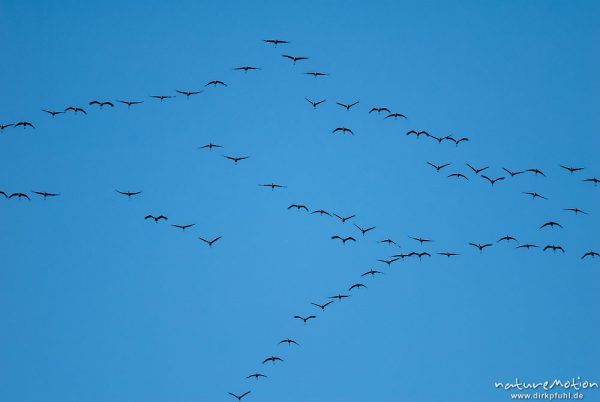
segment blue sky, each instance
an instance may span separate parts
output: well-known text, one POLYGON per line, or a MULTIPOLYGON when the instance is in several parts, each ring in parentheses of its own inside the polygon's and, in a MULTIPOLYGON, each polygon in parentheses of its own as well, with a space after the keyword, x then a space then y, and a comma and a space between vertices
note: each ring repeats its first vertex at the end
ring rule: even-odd
POLYGON ((428 2, 162 2, 104 1, 100 3, 1 0, 0 5, 2 125, 28 119, 37 129, 8 128, 0 134, 0 190, 10 193, 37 190, 61 193, 56 199, 0 200, 0 323, 0 401, 234 401, 227 393, 252 390, 246 401, 503 401, 509 395, 492 387, 494 382, 578 377, 599 381, 599 259, 579 259, 587 250, 599 251, 600 187, 581 180, 600 176, 599 104, 598 3, 582 1, 428 2), (467 169, 465 163, 487 167, 491 177, 504 176, 502 169, 542 168, 547 178, 526 174, 491 185, 467 169), (460 252, 457 258, 404 259, 388 268, 375 260, 415 250, 460 252), (527 243, 563 245, 566 254, 519 249, 495 241, 508 233, 527 243), (359 281, 369 286, 322 312, 311 306, 359 281), (291 202, 356 217, 349 223, 285 209, 291 202), (410 129, 471 139, 457 146, 404 135, 410 129), (142 105, 98 110, 86 104, 91 100, 142 99, 142 105), (158 102, 148 95, 173 94, 175 89, 204 90, 203 94, 158 102), (366 113, 373 106, 386 106, 409 117, 397 121, 366 113), (89 114, 48 117, 40 109, 62 110, 68 106, 83 106, 89 114), (343 245, 330 239, 331 235, 354 235, 359 242, 343 245), (148 213, 168 215, 170 221, 155 224, 142 219, 148 213), (274 48, 261 41, 272 36, 292 41, 274 48), (489 242, 495 245, 480 254, 468 242, 489 242), (223 154, 251 156, 235 167, 223 154), (210 249, 197 237, 224 236, 210 249), (276 366, 260 364, 270 354, 286 360, 276 366), (537 229, 549 219, 562 223, 563 229, 537 229), (372 267, 386 272, 378 278, 359 278, 372 267), (256 185, 272 181, 289 187, 273 191, 256 185), (571 175, 558 165, 585 166, 585 171, 571 175), (331 134, 337 126, 351 127, 355 136, 331 134), (318 317, 305 325, 291 317, 315 313, 318 317), (246 74, 231 69, 246 64, 263 68, 246 74), (314 111, 303 97, 328 100, 314 111), (114 190, 144 191, 129 201, 114 190), (407 236, 421 236, 436 240, 422 247, 407 236), (387 236, 397 240, 401 249, 376 243, 387 236), (449 172, 464 172, 470 181, 448 180, 449 172), (283 53, 310 57, 294 66, 283 53), (530 200, 522 191, 537 191, 549 200, 530 200), (377 227, 363 238, 353 224, 377 227), (453 164, 437 174, 426 162, 453 164), (301 73, 315 70, 331 74, 317 80, 301 73), (299 341, 299 347, 276 344, 287 336, 299 341), (196 148, 212 141, 225 147, 209 151, 196 148), (214 78, 226 82, 228 87, 203 87, 214 78), (579 207, 590 214, 574 216, 563 208, 579 207), (270 376, 258 381, 244 379, 254 371, 270 376), (334 103, 361 101, 348 112, 334 103), (169 224, 197 224, 183 233, 169 224))

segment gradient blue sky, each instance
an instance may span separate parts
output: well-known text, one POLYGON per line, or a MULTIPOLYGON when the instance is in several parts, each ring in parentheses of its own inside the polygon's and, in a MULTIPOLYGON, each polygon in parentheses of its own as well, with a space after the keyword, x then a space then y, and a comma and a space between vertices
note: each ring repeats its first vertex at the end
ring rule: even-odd
MULTIPOLYGON (((493 381, 536 380, 577 377, 600 381, 599 260, 579 260, 584 251, 600 249, 600 188, 581 180, 599 174, 600 4, 591 1, 329 2, 154 2, 0 1, 1 97, 0 124, 30 119, 37 129, 6 129, 0 136, 0 190, 11 192, 38 190, 62 193, 56 200, 0 200, 0 400, 13 402, 120 401, 233 401, 227 392, 253 391, 244 401, 414 401, 505 401, 509 395, 493 388, 493 381), (329 239, 332 234, 361 236, 351 224, 285 209, 293 201, 355 217, 354 223, 378 228, 355 244, 342 245, 329 239), (468 242, 494 242, 507 233, 524 242, 563 245, 565 255, 513 249, 515 245, 497 244, 480 255, 468 242), (370 287, 320 313, 310 305, 348 288, 371 267, 387 271, 385 276, 361 280, 370 287), (490 166, 490 176, 504 175, 500 167, 544 169, 546 178, 523 175, 491 185, 469 172, 465 163, 490 166), (387 268, 375 260, 411 250, 457 251, 461 257, 406 260, 387 268), (458 147, 405 136, 411 128, 472 138, 458 147), (139 107, 94 110, 87 101, 125 99, 145 100, 139 107), (175 89, 205 89, 202 95, 159 102, 147 96, 173 93, 175 89), (373 106, 386 106, 410 118, 394 122, 366 112, 373 106), (46 116, 40 108, 61 109, 73 105, 86 107, 88 115, 46 116), (276 49, 260 41, 272 36, 293 41, 276 49), (166 214, 170 224, 143 221, 147 213, 166 214), (280 366, 262 365, 262 360, 273 353, 286 359, 280 366), (353 128, 355 136, 332 135, 331 130, 341 124, 353 128), (220 156, 226 154, 252 156, 236 166, 220 156), (143 190, 142 195, 129 201, 114 190, 143 190), (319 317, 305 326, 291 316, 312 313, 319 317), (586 171, 571 176, 558 165, 585 166, 586 171), (209 250, 197 237, 224 236, 209 250), (276 192, 256 185, 275 181, 289 186, 276 192), (431 237, 435 242, 422 248, 407 236, 431 237), (468 174, 469 182, 446 179, 451 170, 468 174), (204 151, 196 148, 211 141, 224 145, 223 150, 204 151), (248 63, 263 69, 245 74, 231 69, 248 63), (453 163, 438 175, 425 162, 453 163), (559 221, 565 229, 537 229, 546 220, 559 221), (332 74, 320 80, 301 74, 314 69, 332 74), (360 100, 359 106, 347 112, 334 103, 360 100), (294 66, 281 53, 311 57, 294 66), (550 199, 532 201, 520 192, 537 191, 550 199), (561 209, 577 206, 590 214, 576 217, 561 209), (244 379, 258 370, 270 376, 262 382, 244 379), (375 243, 386 237, 398 240, 401 249, 375 243), (227 88, 203 87, 212 78, 226 81, 227 88), (298 340, 300 348, 276 344, 286 336, 298 340), (314 111, 303 97, 328 100, 314 111), (183 234, 170 223, 196 223, 183 234)), ((598 398, 598 389, 585 395, 598 398)))

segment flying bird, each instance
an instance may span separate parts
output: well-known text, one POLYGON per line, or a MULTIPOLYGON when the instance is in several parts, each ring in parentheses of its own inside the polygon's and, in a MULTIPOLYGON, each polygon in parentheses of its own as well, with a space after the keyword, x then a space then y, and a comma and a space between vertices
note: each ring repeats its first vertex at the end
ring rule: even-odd
POLYGON ((533 196, 532 197, 532 199, 539 198, 546 200, 547 200, 547 198, 541 195, 536 192, 521 192, 524 194, 533 196))
POLYGON ((353 135, 354 135, 353 131, 351 129, 344 127, 337 127, 331 132, 335 133, 340 131, 344 133, 348 132, 353 135))
POLYGON ((497 182, 503 180, 505 180, 505 177, 499 177, 492 179, 489 177, 485 175, 481 175, 481 177, 489 181, 492 186, 497 182))
POLYGON ((120 194, 128 196, 129 200, 132 196, 134 196, 138 195, 142 193, 142 191, 131 192, 129 191, 124 191, 114 190, 120 194))
POLYGON ((87 113, 83 108, 71 106, 69 107, 68 107, 64 110, 65 112, 69 111, 73 111, 75 114, 80 112, 84 114, 88 114, 87 113))
POLYGON ((268 40, 263 40, 263 42, 273 44, 275 48, 279 44, 287 44, 290 42, 286 40, 274 39, 266 39, 268 40))
POLYGON ((234 163, 237 165, 238 162, 242 160, 248 159, 249 157, 250 156, 239 157, 235 157, 224 155, 224 157, 235 162, 234 163))
POLYGON ((471 245, 479 249, 480 253, 481 252, 487 247, 491 247, 493 245, 489 243, 483 244, 473 243, 469 243, 469 245, 471 245))
POLYGON ((42 111, 47 113, 51 115, 53 118, 57 115, 66 113, 63 111, 54 111, 43 109, 42 110, 42 111))
POLYGON ((559 166, 564 169, 569 171, 572 174, 579 171, 584 170, 584 168, 580 167, 572 167, 561 165, 559 166))
POLYGON ((245 65, 247 66, 242 66, 234 68, 234 70, 243 71, 246 73, 249 71, 254 70, 260 70, 260 68, 252 66, 251 66, 245 65))
POLYGON ((378 243, 388 243, 386 244, 391 245, 393 244, 399 247, 400 247, 394 240, 387 238, 389 239, 386 239, 378 241, 378 243))
POLYGON ((320 304, 311 302, 311 304, 320 308, 324 311, 327 306, 334 302, 335 301, 330 301, 324 304, 320 304))
POLYGON ((531 172, 535 174, 533 175, 541 175, 545 177, 546 175, 540 170, 536 168, 531 168, 533 169, 526 169, 525 172, 531 172))
POLYGON ((33 193, 44 197, 45 200, 48 197, 55 197, 61 195, 57 193, 51 193, 40 191, 32 191, 33 193))
POLYGON ((565 249, 564 251, 563 247, 555 245, 546 245, 543 249, 543 251, 550 249, 554 252, 555 252, 558 250, 564 253, 565 253, 565 249))
POLYGON ((536 248, 540 247, 534 244, 530 244, 528 243, 526 244, 520 245, 516 247, 517 249, 521 248, 525 248, 529 250, 531 248, 536 248))
POLYGON ((349 295, 337 294, 339 295, 332 296, 328 298, 333 299, 338 299, 340 301, 345 298, 347 298, 351 296, 349 295))
POLYGON ((301 56, 297 56, 285 55, 285 54, 281 56, 289 59, 292 60, 294 65, 295 65, 297 61, 306 60, 309 58, 307 57, 301 56))
POLYGON ((217 85, 228 86, 223 81, 217 80, 211 80, 213 81, 209 81, 205 86, 213 85, 215 88, 217 85))
POLYGON ((311 75, 316 78, 319 76, 326 76, 330 74, 326 73, 319 72, 313 71, 315 72, 306 72, 303 74, 310 75, 311 75))
POLYGON ((347 217, 343 217, 335 213, 332 214, 343 222, 341 223, 345 223, 348 220, 353 218, 357 215, 351 215, 347 217))
POLYGON ((14 124, 0 124, 0 131, 5 131, 3 130, 12 126, 14 126, 14 124))
POLYGON ((21 126, 25 129, 25 128, 29 126, 30 127, 35 129, 35 126, 31 123, 27 121, 23 121, 16 123, 14 126, 15 128, 21 126))
POLYGON ((437 173, 438 172, 445 167, 449 166, 450 164, 451 163, 447 163, 442 165, 437 165, 430 162, 427 162, 427 164, 428 164, 436 169, 437 173))
POLYGON ((512 171, 504 167, 502 169, 513 177, 520 174, 524 173, 524 171, 512 171))
POLYGON ((248 391, 241 395, 237 395, 231 392, 228 392, 228 394, 234 397, 239 401, 245 396, 251 393, 251 391, 248 391))
POLYGON ((14 193, 7 197, 10 198, 16 197, 20 200, 22 199, 20 198, 25 198, 30 201, 30 197, 26 194, 25 193, 17 192, 18 193, 14 193))
POLYGON ((321 216, 325 214, 326 215, 331 216, 331 214, 326 211, 321 209, 322 210, 316 210, 311 212, 311 214, 313 214, 317 213, 321 216))
POLYGON ((478 174, 483 171, 489 168, 489 166, 488 166, 481 168, 476 168, 474 167, 468 163, 465 164, 476 174, 478 174))
POLYGON ((277 361, 279 361, 283 362, 283 359, 280 358, 276 356, 271 356, 267 358, 263 361, 263 365, 264 364, 268 362, 272 362, 273 364, 277 361))
POLYGON ((298 315, 294 316, 295 319, 299 319, 301 320, 306 324, 308 320, 316 318, 316 316, 315 315, 311 315, 306 317, 299 316, 298 315))
POLYGON ((181 94, 186 95, 186 99, 189 99, 190 96, 202 93, 204 91, 188 91, 176 90, 176 92, 181 94))
POLYGON ((361 278, 362 276, 371 275, 373 277, 377 274, 383 274, 383 272, 376 270, 371 269, 371 270, 368 271, 362 274, 361 273, 361 278))
POLYGON ((296 208, 298 210, 303 209, 308 212, 308 208, 304 205, 298 204, 292 204, 286 209, 290 210, 288 209, 296 208))
POLYGON ((589 256, 589 257, 594 258, 600 256, 597 252, 593 251, 588 251, 590 252, 586 252, 581 258, 582 259, 584 259, 589 256))
POLYGON ((518 242, 516 238, 512 236, 508 235, 501 237, 498 241, 498 242, 505 241, 509 242, 512 241, 518 242))
POLYGON ((375 226, 367 228, 363 228, 355 224, 353 225, 360 230, 363 236, 368 232, 376 228, 375 226))
POLYGON ((315 108, 322 103, 323 103, 327 100, 314 101, 309 99, 305 97, 305 101, 306 100, 315 108))
POLYGON ((582 180, 585 182, 590 182, 594 183, 595 187, 599 182, 600 184, 600 179, 599 179, 595 177, 586 179, 582 180))
POLYGON ((206 243, 209 247, 212 247, 213 244, 220 239, 221 239, 222 236, 219 236, 211 240, 205 239, 201 237, 199 237, 199 239, 206 243))
POLYGON ((267 378, 267 376, 263 374, 259 373, 255 373, 250 375, 249 375, 245 378, 255 378, 257 380, 262 377, 263 378, 267 378))
POLYGON ((464 174, 460 173, 453 173, 447 176, 448 178, 451 177, 456 177, 457 179, 459 178, 463 178, 467 180, 469 180, 464 174))
POLYGON ((102 108, 105 106, 115 107, 114 106, 114 104, 112 102, 108 101, 102 101, 94 100, 90 102, 89 103, 90 106, 94 105, 98 105, 101 109, 102 108))
POLYGON ((417 241, 422 245, 424 243, 433 242, 433 240, 421 238, 422 237, 417 237, 407 236, 410 238, 417 241))
POLYGON ((465 137, 463 137, 457 140, 454 137, 450 136, 446 136, 445 138, 455 143, 456 146, 458 146, 458 144, 462 142, 466 142, 469 141, 469 138, 465 137))
POLYGON ((383 259, 376 260, 384 263, 388 265, 388 267, 394 262, 398 260, 400 258, 394 258, 392 259, 387 259, 389 260, 383 259))
POLYGON ((447 140, 447 137, 439 137, 432 135, 428 135, 428 137, 433 139, 437 141, 439 145, 440 143, 441 145, 442 141, 447 140))
POLYGON ((553 221, 549 221, 540 226, 540 229, 547 227, 555 228, 554 227, 556 226, 562 228, 564 227, 558 223, 553 221))
POLYGON ((347 104, 346 104, 338 102, 335 103, 340 106, 345 108, 348 111, 354 106, 358 104, 360 102, 359 100, 353 103, 347 104))
POLYGON ((174 224, 170 225, 177 228, 179 228, 183 231, 186 231, 184 230, 193 226, 195 226, 195 224, 187 224, 183 225, 174 224))
POLYGON ((390 113, 383 119, 389 119, 387 118, 393 117, 395 121, 398 117, 400 117, 406 119, 408 118, 403 114, 399 113, 390 113))
POLYGON ((378 114, 382 112, 383 111, 388 112, 386 113, 391 113, 389 109, 386 107, 374 107, 370 109, 369 114, 373 112, 377 112, 378 114))
POLYGON ((426 137, 430 136, 428 132, 426 131, 421 131, 411 130, 406 133, 407 136, 411 135, 415 135, 418 139, 421 135, 425 135, 426 137))
POLYGON ((293 344, 294 344, 298 346, 300 345, 295 341, 292 339, 288 338, 280 341, 279 344, 286 343, 290 346, 293 344))
POLYGON ((575 213, 575 215, 579 214, 579 213, 587 215, 587 213, 582 210, 578 208, 566 208, 563 210, 567 211, 571 211, 575 213))
POLYGON ((212 150, 214 148, 223 148, 221 147, 223 146, 212 143, 209 143, 200 147, 197 148, 202 149, 204 149, 209 148, 207 149, 212 150))
POLYGON ((276 188, 286 188, 287 186, 274 183, 269 183, 271 184, 258 184, 258 186, 266 187, 270 187, 273 191, 276 188))
POLYGON ((166 216, 162 215, 156 216, 149 214, 144 217, 145 220, 151 219, 155 221, 155 223, 156 223, 162 219, 163 220, 168 220, 168 218, 166 216))
POLYGON ((165 99, 170 99, 175 97, 176 96, 168 95, 150 95, 151 98, 159 99, 161 102, 165 99))
POLYGON ((461 255, 456 253, 450 252, 442 252, 437 254, 445 256, 449 258, 453 256, 457 256, 461 255))
POLYGON ((141 104, 144 102, 142 101, 134 101, 122 100, 118 100, 118 102, 125 104, 130 108, 132 105, 136 105, 141 104))
POLYGON ((356 283, 349 287, 348 291, 350 291, 354 289, 360 289, 361 287, 363 288, 367 288, 367 286, 361 283, 356 283))
POLYGON ((347 241, 351 241, 356 242, 356 239, 351 236, 349 236, 344 238, 337 235, 333 235, 335 236, 331 236, 331 239, 337 239, 341 240, 344 245, 347 241))

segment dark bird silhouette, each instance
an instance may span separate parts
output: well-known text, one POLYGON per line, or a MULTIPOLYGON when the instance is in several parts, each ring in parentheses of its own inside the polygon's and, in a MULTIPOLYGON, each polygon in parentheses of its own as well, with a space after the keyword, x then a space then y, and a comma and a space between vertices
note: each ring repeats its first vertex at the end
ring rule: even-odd
POLYGON ((348 132, 353 135, 354 135, 353 131, 351 129, 344 127, 337 127, 331 132, 335 133, 340 131, 344 133, 348 132))
POLYGON ((196 225, 194 224, 187 224, 183 225, 174 224, 170 225, 177 228, 179 228, 183 231, 188 228, 196 225))
POLYGON ((521 192, 524 194, 533 196, 532 197, 532 199, 539 198, 546 200, 547 200, 547 198, 541 195, 536 192, 521 192))
POLYGON ((256 373, 249 375, 245 378, 249 379, 250 378, 255 378, 257 381, 260 378, 267 378, 267 376, 263 374, 259 373, 256 373))
POLYGON ((73 111, 75 114, 80 112, 84 114, 88 114, 87 113, 83 108, 71 106, 65 109, 65 112, 69 111, 73 111))
POLYGON ((394 258, 392 259, 387 259, 389 260, 383 259, 376 260, 384 263, 388 265, 388 267, 394 262, 398 260, 400 258, 394 258))
POLYGON ((325 214, 326 215, 331 216, 331 214, 326 211, 321 209, 322 210, 316 210, 311 212, 311 214, 313 214, 317 213, 321 216, 325 214))
POLYGON ((376 228, 375 226, 367 228, 363 228, 355 224, 353 225, 360 230, 363 236, 370 231, 376 228))
POLYGON ((512 171, 504 167, 502 169, 509 174, 510 174, 511 177, 513 177, 517 175, 522 174, 525 172, 523 171, 512 171))
POLYGON ((169 99, 174 98, 174 96, 168 95, 152 95, 149 97, 153 98, 158 99, 162 102, 165 99, 169 99))
POLYGON ((308 208, 304 205, 298 204, 292 204, 286 209, 290 210, 288 209, 296 208, 298 210, 303 209, 308 212, 308 208))
POLYGON ((63 111, 54 111, 43 109, 42 110, 42 111, 49 114, 54 118, 57 115, 66 113, 63 111))
POLYGON ((485 175, 481 175, 482 178, 487 180, 488 181, 489 181, 492 186, 497 182, 503 180, 505 180, 505 177, 498 177, 494 179, 492 179, 489 177, 485 175))
POLYGON ((243 71, 246 73, 249 71, 254 70, 260 70, 260 68, 252 66, 251 66, 245 65, 247 66, 242 66, 234 68, 234 70, 243 71))
POLYGON ((263 40, 263 42, 269 43, 274 45, 274 47, 277 47, 278 44, 287 44, 290 42, 286 40, 274 39, 266 39, 268 40, 263 40))
POLYGON ((558 250, 564 253, 565 253, 565 251, 562 246, 552 245, 546 245, 543 249, 543 251, 550 249, 554 252, 555 252, 558 250))
POLYGON ((32 191, 33 193, 44 197, 45 200, 48 197, 55 197, 61 195, 57 193, 51 193, 40 191, 32 191))
POLYGON ((540 226, 540 229, 547 227, 555 228, 554 227, 556 226, 562 228, 562 225, 554 221, 549 221, 540 226))
POLYGON ((214 148, 223 148, 221 147, 223 146, 212 143, 210 143, 197 148, 202 149, 204 149, 209 148, 207 149, 212 150, 214 148))
POLYGON ((251 393, 251 391, 247 391, 241 395, 237 395, 231 392, 228 392, 228 394, 234 397, 239 401, 245 396, 251 393))
POLYGON ((343 222, 341 223, 345 223, 348 220, 353 218, 357 215, 351 215, 347 217, 343 217, 335 213, 332 214, 343 222))
POLYGON ((299 319, 301 320, 306 324, 308 320, 316 318, 316 316, 315 315, 311 315, 306 317, 299 316, 298 315, 294 316, 295 319, 299 319))
POLYGON ((266 187, 270 187, 273 191, 276 188, 286 188, 287 186, 274 183, 269 183, 271 184, 258 184, 258 186, 266 187))
POLYGON ((339 295, 335 295, 328 298, 333 299, 338 299, 340 301, 345 298, 347 298, 351 296, 349 295, 337 294, 339 295))
POLYGON ((442 252, 437 254, 445 256, 449 258, 453 256, 457 256, 461 255, 456 253, 450 252, 442 252))
POLYGON ((587 213, 582 210, 578 208, 566 208, 563 210, 567 211, 571 211, 575 213, 576 215, 580 213, 583 214, 587 215, 587 213))
POLYGON ((584 259, 589 256, 589 257, 594 258, 600 256, 597 252, 593 251, 588 251, 590 252, 586 252, 581 258, 582 259, 584 259))
POLYGON ((447 140, 447 137, 439 137, 432 135, 428 135, 428 137, 433 139, 435 140, 440 144, 445 140, 447 140))
POLYGON ((388 112, 386 113, 391 113, 389 109, 385 107, 374 107, 370 109, 369 114, 373 112, 377 112, 378 114, 382 112, 383 111, 388 112))
POLYGON ((189 99, 190 96, 196 95, 201 93, 204 91, 188 91, 176 90, 177 93, 181 94, 186 95, 186 99, 189 99))
POLYGON ((16 197, 20 200, 21 198, 25 198, 30 201, 30 197, 26 194, 25 193, 17 192, 18 193, 13 193, 9 196, 8 197, 9 199, 15 197, 16 197))
POLYGON ((378 241, 378 243, 388 243, 386 244, 391 245, 393 244, 399 247, 399 246, 394 240, 387 238, 389 239, 386 239, 378 241))
POLYGON ((238 162, 242 160, 248 159, 249 157, 250 156, 239 157, 235 157, 224 155, 224 157, 235 162, 234 163, 237 165, 238 162))
POLYGON ((481 252, 487 247, 491 247, 493 245, 489 243, 483 244, 473 243, 469 243, 469 245, 471 245, 479 249, 480 253, 481 252))
POLYGON ((320 308, 324 311, 326 307, 332 303, 334 302, 332 301, 330 301, 324 304, 320 304, 311 302, 311 304, 320 308))
POLYGON ((320 76, 326 76, 330 74, 326 73, 325 73, 313 71, 314 72, 305 72, 304 74, 308 75, 312 75, 315 79, 316 78, 320 76))
POLYGON ((337 235, 335 235, 330 238, 332 239, 337 239, 341 240, 344 245, 347 241, 351 241, 356 242, 356 239, 351 236, 346 237, 344 238, 337 235))
POLYGON ((580 167, 572 167, 561 165, 559 166, 564 169, 569 171, 572 174, 579 171, 584 170, 584 168, 580 167))
POLYGON ((292 339, 288 338, 280 341, 279 344, 286 343, 290 346, 293 344, 294 344, 298 346, 300 345, 295 341, 292 339))
POLYGON ((360 102, 359 100, 353 103, 347 104, 336 102, 336 104, 342 107, 343 107, 348 111, 354 106, 358 104, 360 102))
POLYGON ((217 85, 228 86, 223 81, 217 80, 211 80, 213 81, 209 81, 205 86, 213 85, 215 88, 217 85))
POLYGON ((145 220, 151 219, 155 221, 155 223, 156 223, 162 219, 163 220, 168 220, 168 218, 166 216, 162 215, 156 216, 149 214, 144 217, 145 220))
POLYGON ((4 129, 14 126, 14 124, 0 124, 0 131, 4 131, 4 129))
POLYGON ((468 163, 465 164, 476 174, 478 174, 483 171, 489 168, 489 166, 488 166, 481 168, 476 168, 471 165, 468 163))
POLYGON ((132 105, 136 105, 141 104, 144 102, 142 101, 132 101, 122 100, 118 100, 118 102, 125 104, 130 108, 132 105))
POLYGON ((219 236, 211 240, 205 239, 201 237, 199 237, 199 239, 206 243, 209 247, 213 247, 211 246, 217 241, 223 237, 221 236, 219 236))
POLYGON ((595 177, 592 178, 584 179, 583 182, 590 182, 594 183, 595 187, 599 182, 600 184, 600 179, 599 179, 595 177))
POLYGON ((390 113, 383 119, 389 119, 387 118, 393 117, 395 121, 398 117, 400 117, 406 119, 408 118, 403 114, 399 113, 390 113))
POLYGON ((114 106, 114 104, 112 102, 108 101, 104 101, 92 100, 94 101, 90 101, 89 104, 90 106, 94 105, 98 105, 101 109, 102 108, 105 106, 115 107, 114 106))
POLYGON ((283 362, 284 360, 276 356, 271 356, 267 358, 263 361, 263 365, 264 364, 268 362, 272 362, 273 364, 277 361, 279 361, 283 362))
POLYGON ((415 135, 418 139, 421 135, 425 135, 427 137, 431 135, 426 131, 421 131, 411 130, 406 133, 407 136, 411 135, 415 135))
POLYGON ((120 194, 125 195, 130 199, 133 195, 134 196, 138 195, 142 193, 142 191, 131 192, 129 191, 124 191, 114 190, 120 194))
POLYGON ((517 249, 521 248, 525 248, 529 250, 531 248, 538 248, 538 246, 534 244, 530 244, 529 243, 521 245, 520 245, 516 247, 517 249))
POLYGON ((4 191, 0 191, 0 195, 2 195, 6 198, 8 198, 8 196, 4 191))
POLYGON ((433 240, 421 238, 422 237, 417 237, 407 236, 410 238, 414 240, 419 242, 421 245, 425 243, 433 242, 433 240))
POLYGON ((308 57, 300 56, 283 55, 281 56, 289 59, 292 60, 294 65, 295 65, 297 61, 306 60, 308 59, 308 57))
POLYGON ((31 123, 27 121, 23 121, 16 123, 14 126, 15 128, 21 126, 25 129, 25 128, 29 126, 30 127, 35 129, 35 126, 31 123))
POLYGON ((546 175, 540 170, 536 168, 531 168, 533 169, 528 169, 524 170, 527 172, 531 172, 535 174, 533 175, 541 175, 545 177, 546 175))
POLYGON ((383 272, 376 270, 371 269, 371 270, 368 271, 362 274, 361 273, 361 277, 365 276, 370 275, 373 277, 377 274, 383 274, 383 272))
POLYGON ((450 177, 463 178, 467 180, 469 180, 464 174, 460 173, 453 173, 447 176, 448 178, 450 177))
POLYGON ((447 163, 442 165, 437 165, 430 162, 427 162, 427 164, 428 164, 436 169, 437 173, 438 172, 445 167, 449 166, 450 164, 451 163, 447 163))
POLYGON ((367 286, 361 283, 356 283, 349 287, 348 291, 350 291, 354 289, 360 289, 361 287, 363 288, 367 288, 367 286))
POLYGON ((498 242, 505 241, 509 242, 512 241, 518 242, 516 238, 512 236, 508 235, 501 237, 498 241, 498 242))
POLYGON ((309 99, 305 97, 305 101, 306 100, 315 108, 322 103, 323 103, 327 100, 314 101, 309 99))
POLYGON ((446 136, 445 138, 455 143, 456 147, 457 146, 462 142, 466 142, 470 140, 469 139, 468 137, 463 137, 459 139, 458 140, 451 136, 446 136))

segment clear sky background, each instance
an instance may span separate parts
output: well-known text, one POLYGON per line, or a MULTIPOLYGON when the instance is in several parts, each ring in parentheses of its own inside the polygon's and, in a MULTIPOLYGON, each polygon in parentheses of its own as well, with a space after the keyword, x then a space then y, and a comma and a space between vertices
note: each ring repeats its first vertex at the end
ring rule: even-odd
MULTIPOLYGON (((591 1, 309 2, 0 1, 0 124, 29 120, 37 129, 8 128, 0 134, 0 190, 7 192, 59 191, 57 199, 0 200, 0 400, 14 402, 229 401, 229 392, 253 391, 244 401, 383 401, 505 401, 509 395, 493 388, 494 381, 536 381, 578 377, 600 381, 600 259, 579 259, 588 250, 600 251, 600 187, 581 180, 599 176, 600 4, 591 1), (526 174, 491 185, 467 169, 465 163, 489 167, 489 176, 506 176, 502 169, 541 168, 547 178, 526 174), (363 238, 350 222, 285 209, 291 202, 355 217, 354 224, 377 227, 363 238), (496 241, 508 233, 522 242, 563 245, 566 254, 519 249, 496 241), (322 312, 309 304, 344 291, 358 280, 369 286, 322 312), (457 146, 404 135, 410 129, 471 139, 457 146), (429 250, 433 258, 399 260, 389 268, 375 260, 414 250, 429 250), (98 109, 86 105, 90 100, 143 99, 141 106, 98 109), (158 102, 148 95, 173 94, 175 89, 204 90, 203 94, 158 102), (68 106, 83 106, 89 114, 48 117, 40 108, 62 110, 68 106), (381 105, 409 116, 395 121, 367 111, 381 105), (155 224, 142 218, 148 213, 168 215, 170 221, 155 224), (353 235, 360 241, 343 245, 329 238, 333 235, 353 235), (231 69, 248 63, 263 69, 245 74, 231 69), (292 41, 274 48, 261 41, 273 37, 292 41), (480 255, 468 242, 495 243, 480 255), (289 187, 273 191, 256 185, 275 181, 289 187), (359 278, 372 267, 386 272, 378 278, 359 278), (260 364, 270 354, 286 360, 274 366, 260 364), (564 229, 537 229, 548 220, 559 221, 564 229), (305 325, 291 317, 315 313, 318 317, 305 325), (328 100, 314 111, 303 97, 328 100), (310 57, 294 66, 282 53, 310 57), (129 201, 114 190, 144 191, 129 201), (223 236, 211 249, 197 238, 223 236), (333 134, 337 126, 351 127, 356 136, 333 134), (287 336, 299 341, 299 348, 276 344, 287 336), (223 154, 251 156, 236 166, 223 154), (537 191, 549 200, 530 200, 522 191, 537 191), (426 162, 453 164, 437 174, 426 162), (301 73, 315 70, 331 74, 317 80, 301 73), (348 113, 334 102, 361 102, 348 113), (572 176, 558 164, 586 167, 572 176), (401 249, 376 243, 387 237, 397 240, 401 249), (463 172, 470 181, 446 179, 450 172, 463 172), (213 78, 225 81, 228 87, 203 87, 213 78), (212 141, 225 147, 210 151, 196 148, 212 141), (576 216, 562 209, 577 206, 590 214, 576 216), (436 240, 422 247, 408 235, 436 240), (259 381, 244 379, 257 371, 270 377, 259 381), (433 253, 451 251, 462 254, 451 260, 433 253), (169 224, 197 224, 183 233, 169 224)), ((598 389, 585 395, 598 398, 598 389)))

